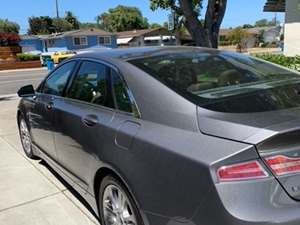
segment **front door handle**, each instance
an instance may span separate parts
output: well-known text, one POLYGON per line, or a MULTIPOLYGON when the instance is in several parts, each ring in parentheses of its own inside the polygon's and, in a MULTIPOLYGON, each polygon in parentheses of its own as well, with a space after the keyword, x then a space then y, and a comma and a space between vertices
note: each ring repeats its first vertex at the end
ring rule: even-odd
POLYGON ((98 124, 98 117, 95 115, 87 115, 83 117, 82 120, 82 121, 86 126, 91 127, 92 127, 98 124))
POLYGON ((54 102, 49 102, 48 104, 47 102, 46 109, 48 110, 52 110, 54 104, 52 103, 54 102))

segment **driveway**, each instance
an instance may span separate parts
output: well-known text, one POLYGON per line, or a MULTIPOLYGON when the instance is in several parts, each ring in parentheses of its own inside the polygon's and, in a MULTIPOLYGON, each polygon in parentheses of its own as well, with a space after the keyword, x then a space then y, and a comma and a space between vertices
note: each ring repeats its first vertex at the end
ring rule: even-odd
POLYGON ((15 116, 18 99, 15 97, 0 97, 0 224, 7 225, 99 225, 98 221, 85 204, 85 202, 54 172, 48 167, 46 163, 40 160, 31 161, 24 156, 18 135, 16 120, 15 116))

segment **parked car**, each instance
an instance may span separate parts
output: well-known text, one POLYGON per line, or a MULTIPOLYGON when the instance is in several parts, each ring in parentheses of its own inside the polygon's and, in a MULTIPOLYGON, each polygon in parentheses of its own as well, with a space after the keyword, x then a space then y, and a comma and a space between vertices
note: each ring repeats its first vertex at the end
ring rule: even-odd
POLYGON ((61 63, 62 61, 75 55, 76 53, 73 51, 66 51, 62 52, 55 52, 51 57, 54 63, 57 64, 61 63))
POLYGON ((179 225, 300 225, 300 79, 299 74, 264 61, 240 54, 194 47, 152 47, 113 50, 81 54, 64 61, 49 74, 35 91, 31 85, 21 88, 18 93, 22 98, 18 108, 17 116, 22 144, 26 155, 30 158, 40 157, 49 164, 80 193, 97 213, 103 225, 179 225))

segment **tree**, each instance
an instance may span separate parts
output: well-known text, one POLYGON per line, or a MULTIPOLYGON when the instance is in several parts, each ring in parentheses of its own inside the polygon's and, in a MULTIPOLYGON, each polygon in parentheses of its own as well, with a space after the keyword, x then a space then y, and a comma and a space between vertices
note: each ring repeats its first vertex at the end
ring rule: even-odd
POLYGON ((97 20, 100 26, 105 30, 112 32, 117 32, 129 30, 140 29, 144 29, 149 27, 148 20, 144 17, 139 9, 135 7, 129 7, 120 5, 115 8, 110 9, 106 12, 102 14, 97 17, 97 20))
POLYGON ((43 34, 50 34, 54 32, 55 32, 54 28, 52 24, 53 23, 53 19, 48 16, 41 16, 39 17, 31 17, 28 19, 29 27, 28 33, 32 35, 43 34))
POLYGON ((228 34, 228 40, 231 41, 232 44, 236 44, 239 51, 246 47, 246 42, 250 34, 245 30, 242 27, 238 27, 234 29, 228 34))
POLYGON ((241 27, 244 29, 254 28, 254 26, 250 24, 245 24, 241 27))
POLYGON ((69 23, 72 25, 72 29, 75 30, 79 29, 80 24, 77 18, 71 11, 67 11, 65 14, 65 15, 64 19, 69 23))
POLYGON ((1 48, 3 46, 17 46, 18 44, 21 40, 19 36, 16 32, 10 32, 4 33, 6 32, 0 32, 0 44, 1 48))
POLYGON ((269 26, 269 23, 267 19, 262 19, 255 22, 255 27, 264 27, 269 26))
POLYGON ((154 29, 158 28, 162 28, 162 26, 160 24, 156 23, 152 23, 150 26, 150 28, 154 29))
POLYGON ((98 29, 96 28, 101 29, 100 25, 97 23, 80 23, 79 25, 79 29, 98 29))
POLYGON ((69 31, 73 29, 73 25, 64 19, 58 18, 56 18, 52 20, 52 24, 53 28, 57 33, 62 32, 69 31))
POLYGON ((12 32, 17 33, 19 33, 20 27, 17 23, 9 21, 6 18, 5 20, 1 19, 0 20, 0 32, 8 33, 12 32))
MULTIPOLYGON (((151 4, 151 9, 155 10, 159 8, 166 9, 171 9, 185 26, 198 46, 201 46, 217 48, 218 46, 218 38, 221 24, 223 20, 225 13, 227 4, 227 0, 208 0, 208 3, 204 18, 202 21, 200 17, 203 6, 203 0, 150 0, 151 4)), ((180 28, 180 23, 178 23, 178 28, 180 28)))

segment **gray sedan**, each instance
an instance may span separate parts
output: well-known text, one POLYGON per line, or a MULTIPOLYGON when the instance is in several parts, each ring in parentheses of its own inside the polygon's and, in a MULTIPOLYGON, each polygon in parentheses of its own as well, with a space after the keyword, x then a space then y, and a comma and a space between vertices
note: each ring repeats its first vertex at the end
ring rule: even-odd
POLYGON ((21 98, 17 113, 20 135, 25 153, 29 158, 41 158, 49 164, 82 195, 99 216, 102 225, 278 225, 300 225, 300 77, 297 73, 251 57, 228 52, 192 47, 153 47, 111 50, 77 55, 63 62, 45 78, 35 91, 31 85, 21 88, 18 93, 21 98))

